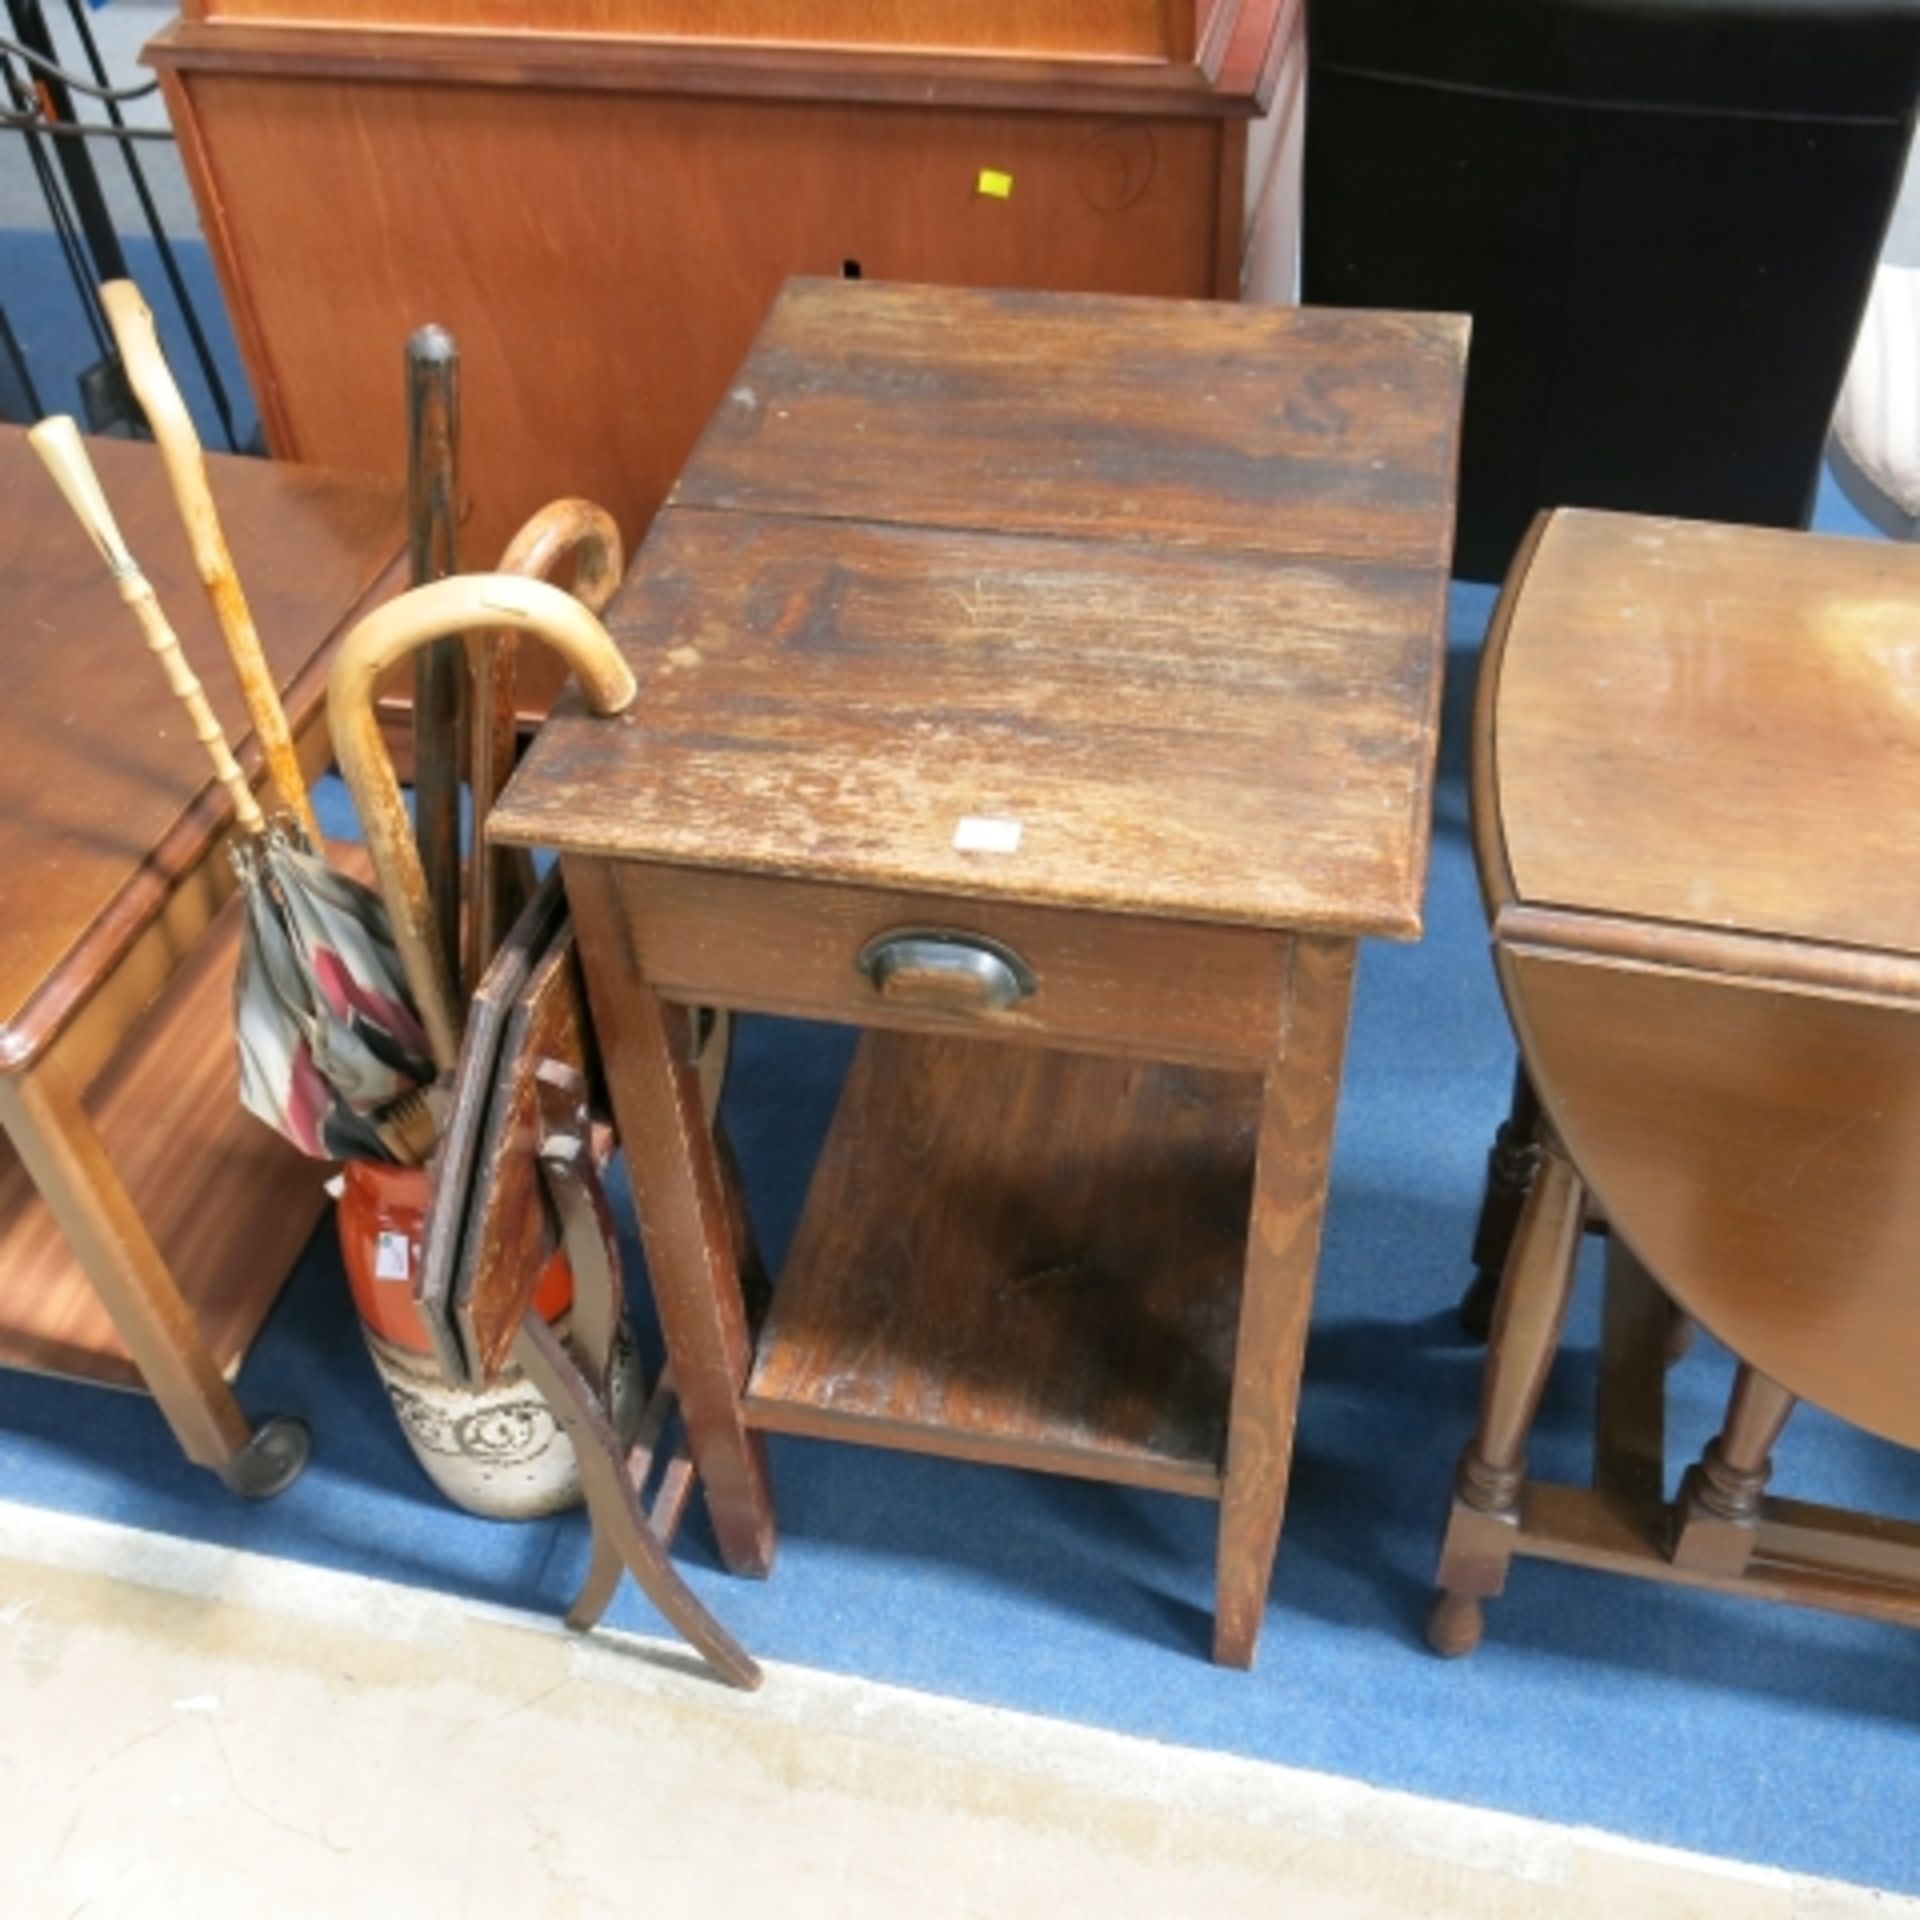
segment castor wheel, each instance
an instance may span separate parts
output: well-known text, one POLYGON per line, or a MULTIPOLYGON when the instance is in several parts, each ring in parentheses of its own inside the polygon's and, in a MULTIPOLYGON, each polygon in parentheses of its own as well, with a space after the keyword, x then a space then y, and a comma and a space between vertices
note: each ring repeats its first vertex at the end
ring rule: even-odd
POLYGON ((311 1441, 308 1426, 296 1416, 282 1415, 266 1419, 255 1431, 245 1448, 219 1473, 229 1490, 251 1499, 267 1499, 282 1493, 300 1474, 310 1457, 311 1441))
POLYGON ((1475 1340, 1485 1341, 1489 1336, 1500 1283, 1500 1274, 1484 1268, 1479 1270, 1461 1299, 1457 1310, 1459 1323, 1463 1331, 1475 1340))
POLYGON ((1478 1598, 1442 1590, 1436 1594, 1427 1625, 1426 1637, 1433 1651, 1447 1658, 1458 1658, 1472 1653, 1481 1642, 1484 1620, 1482 1603, 1478 1598))

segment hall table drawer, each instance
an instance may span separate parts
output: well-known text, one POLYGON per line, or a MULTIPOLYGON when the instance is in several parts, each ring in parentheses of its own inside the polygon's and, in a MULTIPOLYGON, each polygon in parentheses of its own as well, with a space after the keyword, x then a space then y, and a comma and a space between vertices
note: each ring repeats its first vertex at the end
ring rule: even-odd
POLYGON ((1280 1042, 1289 936, 1270 930, 1135 918, 918 892, 849 887, 673 866, 620 864, 605 866, 645 978, 664 996, 742 1010, 927 1031, 990 1032, 1077 1049, 1203 1065, 1264 1065, 1280 1042), (896 977, 883 992, 862 964, 882 943, 912 934, 1001 959, 1026 988, 1006 1006, 972 1005, 896 977))

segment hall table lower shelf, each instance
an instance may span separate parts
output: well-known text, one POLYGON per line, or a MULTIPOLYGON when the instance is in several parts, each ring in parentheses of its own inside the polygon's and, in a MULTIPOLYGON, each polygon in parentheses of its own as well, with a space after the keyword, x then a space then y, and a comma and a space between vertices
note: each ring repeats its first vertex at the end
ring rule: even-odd
POLYGON ((558 848, 668 1351, 723 1558, 735 1572, 767 1573, 776 1541, 762 1434, 793 1431, 1183 1492, 1221 1502, 1215 1657, 1252 1662, 1279 1538, 1358 939, 1417 937, 1426 860, 1465 325, 1454 319, 790 281, 606 617, 641 686, 624 716, 561 710, 544 727, 487 829, 497 842, 558 848), (752 1326, 695 1066, 696 1009, 708 1006, 843 1022, 865 1029, 765 1322, 752 1326))
POLYGON ((762 1429, 858 1440, 1215 1497, 1219 1495, 1260 1101, 1259 1075, 887 1032, 862 1040, 779 1289, 761 1334, 743 1405, 762 1429))

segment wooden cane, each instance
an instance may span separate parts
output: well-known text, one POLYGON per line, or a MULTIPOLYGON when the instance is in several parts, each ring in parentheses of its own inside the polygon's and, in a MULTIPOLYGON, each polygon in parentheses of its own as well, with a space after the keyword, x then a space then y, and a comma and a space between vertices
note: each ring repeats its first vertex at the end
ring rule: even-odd
POLYGON ((285 713, 238 577, 212 495, 203 449, 159 344, 152 313, 132 280, 105 283, 99 291, 127 377, 154 433, 200 577, 213 608, 280 803, 295 817, 312 847, 320 847, 320 836, 285 713))
POLYGON ((165 614, 149 581, 133 558, 116 523, 75 423, 69 416, 53 416, 30 428, 27 438, 112 573, 120 595, 137 620, 174 693, 189 714, 196 739, 201 742, 231 800, 242 831, 255 835, 265 832, 265 818, 165 614))
MULTIPOLYGON (((412 725, 415 840, 443 951, 458 983, 463 876, 460 854, 461 750, 467 675, 465 642, 457 632, 449 632, 422 649, 415 662, 412 725)), ((458 572, 459 349, 452 336, 439 326, 425 326, 413 333, 406 345, 406 391, 410 584, 417 588, 458 572)))
POLYGON ((336 755, 354 798, 409 983, 438 1067, 451 1070, 458 1057, 461 1029, 453 967, 392 766, 380 733, 373 697, 383 674, 408 655, 453 635, 500 627, 534 635, 554 646, 579 678, 594 710, 608 715, 624 711, 638 693, 633 674, 597 617, 571 595, 545 582, 505 575, 457 576, 408 591, 366 616, 343 640, 328 677, 329 724, 336 755))
MULTIPOLYGON (((524 849, 489 847, 483 828, 513 769, 518 737, 514 633, 500 629, 477 636, 472 643, 471 731, 469 737, 469 782, 473 823, 467 899, 468 980, 477 984, 533 889, 532 860, 524 849)), ((605 510, 583 499, 562 499, 542 508, 517 531, 498 564, 497 572, 543 579, 574 557, 573 595, 595 614, 602 612, 620 582, 624 552, 618 526, 605 510)))

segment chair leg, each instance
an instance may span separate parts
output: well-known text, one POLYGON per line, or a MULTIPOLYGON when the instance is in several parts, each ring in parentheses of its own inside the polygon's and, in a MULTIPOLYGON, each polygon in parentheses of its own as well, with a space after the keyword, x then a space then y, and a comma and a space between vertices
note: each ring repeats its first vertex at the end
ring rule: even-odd
POLYGON ((1482 1603, 1502 1591, 1519 1529, 1519 1496, 1524 1478, 1525 1444, 1561 1334, 1580 1247, 1585 1203, 1585 1187, 1557 1140, 1542 1129, 1539 1166, 1521 1214, 1493 1319, 1477 1433, 1462 1456, 1436 1580, 1438 1592, 1428 1628, 1429 1643, 1439 1652, 1453 1657, 1473 1651, 1482 1636, 1482 1603))
POLYGON ((1685 1474, 1676 1504, 1672 1558, 1676 1565, 1732 1577, 1744 1571, 1753 1555, 1762 1496, 1771 1472, 1771 1451, 1796 1403, 1792 1395, 1750 1365, 1740 1366, 1720 1433, 1709 1442, 1700 1461, 1685 1474))
POLYGON ((759 1667, 685 1585, 641 1509, 627 1471, 626 1454, 584 1376, 559 1338, 537 1313, 527 1313, 514 1340, 514 1357, 542 1396, 576 1450, 594 1540, 594 1566, 576 1611, 597 1597, 609 1553, 625 1568, 661 1614, 728 1682, 747 1690, 760 1685, 759 1667))
POLYGON ((1538 1099, 1523 1064, 1516 1067, 1510 1112, 1498 1129, 1488 1155, 1486 1180, 1473 1243, 1474 1278, 1459 1305, 1462 1328, 1475 1338, 1486 1339, 1492 1323, 1495 1300, 1528 1193, 1538 1168, 1541 1115, 1538 1099))
POLYGON ((586 1633, 603 1617, 617 1590, 624 1563, 609 1531, 593 1521, 590 1513, 590 1564, 580 1590, 565 1614, 565 1625, 577 1632, 586 1633))
MULTIPOLYGON (((617 1242, 588 1144, 589 1129, 577 1076, 542 1065, 538 1075, 542 1125, 537 1158, 546 1193, 557 1215, 574 1285, 573 1321, 577 1356, 531 1307, 516 1332, 513 1354, 575 1449, 591 1530, 591 1557, 588 1575, 567 1617, 569 1624, 585 1631, 604 1614, 624 1566, 663 1615, 732 1683, 747 1689, 759 1685, 759 1669, 682 1582, 642 1506, 629 1449, 616 1432, 610 1416, 611 1388, 622 1301, 617 1242)), ((665 1417, 666 1400, 657 1393, 646 1414, 654 1424, 665 1417)))

